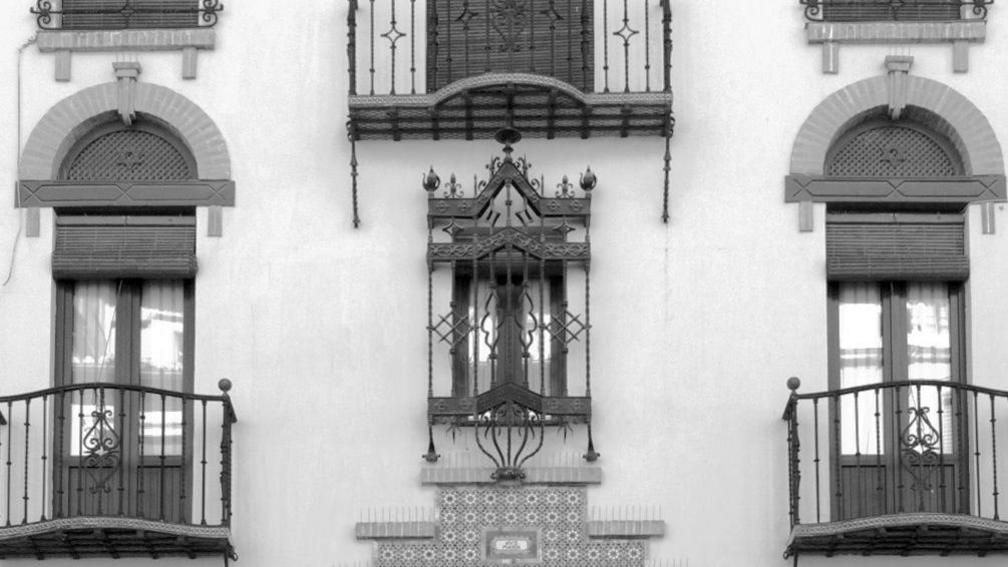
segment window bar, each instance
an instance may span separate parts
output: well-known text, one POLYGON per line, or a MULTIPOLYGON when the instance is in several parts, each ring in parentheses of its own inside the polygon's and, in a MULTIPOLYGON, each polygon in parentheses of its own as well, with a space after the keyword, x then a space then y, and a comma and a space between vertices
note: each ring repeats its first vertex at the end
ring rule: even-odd
MULTIPOLYGON (((591 288, 590 283, 590 259, 585 259, 583 266, 585 281, 585 298, 584 302, 585 322, 584 334, 585 338, 585 375, 586 397, 591 398, 591 366, 590 361, 591 339, 590 293, 591 288)), ((584 217, 585 235, 584 240, 586 244, 590 242, 590 224, 589 217, 584 217)), ((566 279, 563 284, 566 286, 566 279)))
MULTIPOLYGON (((121 435, 120 438, 120 443, 124 443, 129 438, 127 428, 127 418, 125 406, 125 389, 119 388, 119 419, 121 435)), ((122 517, 124 514, 125 490, 124 484, 125 470, 124 472, 125 460, 121 455, 118 464, 118 483, 119 505, 118 514, 122 517)))
POLYGON ((11 490, 12 476, 11 478, 12 455, 11 451, 13 422, 12 401, 8 401, 7 406, 8 425, 7 426, 7 455, 6 466, 7 472, 6 477, 6 526, 11 526, 11 512, 10 508, 11 504, 11 490))
POLYGON ((998 486, 997 463, 996 428, 995 397, 993 393, 989 393, 990 405, 990 414, 992 454, 991 456, 992 466, 993 491, 992 494, 993 498, 994 520, 999 520, 999 493, 998 486))
POLYGON ((222 413, 223 411, 222 426, 221 457, 221 479, 222 525, 229 526, 231 515, 231 476, 232 472, 231 461, 231 448, 232 444, 231 433, 231 426, 234 419, 230 399, 227 393, 231 386, 227 379, 222 379, 220 383, 223 395, 222 413))
MULTIPOLYGON (((483 325, 489 320, 491 328, 490 331, 486 331, 486 337, 485 338, 488 349, 488 357, 490 369, 490 380, 488 388, 492 388, 498 384, 497 352, 497 348, 499 343, 499 337, 498 330, 499 322, 495 322, 490 312, 490 307, 489 302, 492 297, 495 302, 494 309, 500 312, 500 295, 495 288, 495 264, 496 252, 491 252, 489 256, 489 279, 490 283, 489 288, 487 302, 484 306, 483 325)), ((491 208, 490 214, 494 213, 491 208)))
POLYGON ((63 482, 63 457, 65 450, 65 416, 66 404, 65 397, 66 393, 65 390, 60 390, 60 411, 58 433, 58 444, 54 452, 55 466, 58 475, 54 491, 56 495, 56 503, 54 511, 54 518, 64 518, 63 511, 64 496, 65 492, 63 482))
MULTIPOLYGON (((447 5, 446 12, 449 16, 446 28, 447 57, 446 58, 447 77, 444 84, 448 84, 452 81, 453 73, 453 68, 452 64, 454 59, 453 57, 452 44, 452 26, 453 22, 450 16, 452 14, 451 7, 451 0, 446 0, 447 5)), ((437 17, 436 14, 437 10, 434 10, 435 14, 435 22, 437 17)), ((441 83, 436 83, 435 86, 441 85, 441 83)), ((435 0, 428 0, 429 3, 435 0)), ((466 2, 469 0, 464 0, 462 1, 466 2)))
POLYGON ((473 360, 473 368, 472 381, 473 397, 478 396, 479 392, 478 386, 481 331, 484 323, 479 316, 479 289, 478 280, 479 276, 478 267, 478 262, 474 251, 479 249, 479 235, 478 233, 479 223, 478 219, 473 219, 473 241, 472 276, 470 280, 470 287, 472 288, 473 338, 472 342, 473 344, 472 354, 473 360))
POLYGON ((895 401, 895 420, 894 435, 897 442, 893 444, 897 459, 897 464, 893 473, 895 478, 897 478, 897 492, 898 506, 897 510, 900 514, 905 512, 904 497, 904 475, 902 474, 903 466, 902 453, 903 455, 903 440, 900 431, 902 427, 902 412, 900 386, 896 386, 894 395, 895 401))
MULTIPOLYGON (((920 452, 917 459, 918 478, 916 491, 918 511, 922 513, 925 509, 925 488, 924 479, 926 478, 924 469, 925 465, 924 453, 928 450, 926 445, 919 448, 920 452)), ((924 433, 923 426, 922 406, 921 386, 918 382, 915 386, 916 399, 914 401, 914 418, 916 422, 916 442, 922 445, 924 433)), ((911 411, 908 403, 908 413, 911 411)))
POLYGON ((85 427, 83 407, 84 409, 84 390, 79 388, 78 393, 79 400, 78 409, 79 430, 78 433, 78 452, 77 475, 77 515, 83 515, 83 480, 84 472, 83 459, 84 447, 83 436, 85 427))
POLYGON ((789 474, 789 514, 792 527, 800 523, 800 512, 799 508, 800 496, 800 443, 798 431, 797 401, 792 390, 792 396, 789 400, 788 425, 789 474))
POLYGON ((47 472, 48 448, 49 444, 48 435, 48 395, 43 393, 42 400, 43 415, 42 422, 43 432, 41 466, 41 483, 42 487, 41 502, 41 514, 40 521, 46 521, 46 515, 47 489, 48 483, 47 472))
POLYGON ((29 499, 28 490, 29 468, 30 438, 29 432, 30 430, 30 406, 31 398, 25 399, 25 419, 24 423, 25 435, 23 483, 23 517, 22 524, 27 524, 28 516, 28 507, 29 499))
MULTIPOLYGON (((426 79, 426 83, 428 86, 427 92, 433 92, 437 87, 437 82, 439 70, 439 27, 438 10, 434 9, 428 8, 428 18, 427 31, 429 39, 429 44, 430 54, 428 58, 428 67, 426 79)), ((450 0, 447 14, 450 14, 450 0)), ((450 19, 449 21, 449 34, 450 32, 450 19)), ((448 56, 450 62, 450 52, 448 56)))
POLYGON ((139 452, 139 459, 137 465, 137 481, 138 485, 137 494, 137 516, 141 518, 145 518, 145 514, 143 501, 145 494, 144 464, 145 450, 145 440, 146 432, 145 421, 146 417, 145 413, 146 409, 145 391, 141 390, 140 395, 139 436, 138 434, 139 452))
POLYGON ((484 13, 485 35, 484 39, 485 43, 484 47, 486 64, 485 69, 486 72, 492 72, 491 63, 491 44, 490 21, 491 8, 490 4, 490 0, 484 0, 484 13))
POLYGON ((186 500, 187 477, 186 472, 189 465, 187 455, 187 446, 186 442, 188 435, 186 417, 186 403, 187 399, 184 397, 179 397, 181 404, 181 448, 180 485, 179 510, 178 523, 187 523, 186 500))
MULTIPOLYGON (((573 19, 573 8, 574 0, 569 0, 566 2, 567 10, 567 53, 567 77, 573 79, 574 75, 573 66, 573 31, 570 23, 573 19)), ((581 51, 584 52, 587 41, 586 35, 587 33, 587 27, 585 23, 585 19, 586 13, 584 12, 587 0, 582 0, 581 7, 582 11, 581 18, 581 51)), ((585 83, 587 77, 582 77, 582 83, 585 83)), ((582 61, 582 72, 584 69, 584 61, 582 61)))
POLYGON ((604 87, 603 92, 608 93, 609 91, 609 82, 608 78, 609 66, 609 53, 608 44, 609 40, 608 23, 608 0, 603 0, 603 34, 602 41, 604 49, 604 63, 603 68, 604 74, 603 78, 604 82, 604 87))
POLYGON ((645 36, 644 46, 645 48, 645 92, 651 92, 650 81, 650 71, 651 67, 650 60, 650 21, 649 8, 648 4, 649 0, 643 0, 643 8, 645 20, 644 32, 645 36))
POLYGON ((664 92, 671 92, 671 53, 672 49, 671 30, 671 13, 670 0, 661 0, 663 12, 662 24, 663 26, 663 63, 664 81, 663 88, 664 92))
POLYGON ((356 22, 357 0, 349 0, 349 7, 347 17, 347 25, 348 29, 347 38, 348 75, 349 95, 356 95, 356 29, 357 25, 356 22))
MULTIPOLYGON (((820 478, 820 462, 821 464, 819 441, 819 398, 813 398, 813 421, 814 437, 813 441, 814 447, 814 457, 813 461, 815 470, 815 489, 816 511, 816 523, 820 523, 821 519, 820 478)), ((797 409, 797 404, 796 402, 791 411, 796 413, 797 409)))
POLYGON ((463 0, 463 9, 462 13, 459 17, 463 22, 463 38, 462 38, 464 45, 464 64, 463 77, 470 76, 470 25, 472 17, 474 17, 469 7, 470 0, 463 0))
POLYGON ((389 0, 391 12, 390 24, 390 28, 383 36, 390 41, 390 94, 396 95, 396 78, 395 74, 396 68, 396 60, 397 42, 402 35, 397 28, 396 11, 396 6, 397 0, 389 0))
POLYGON ((874 403, 875 407, 874 416, 875 423, 876 475, 876 500, 879 506, 879 512, 884 513, 886 509, 886 497, 882 458, 880 412, 879 396, 881 388, 877 386, 874 389, 874 403))
POLYGON ((529 54, 529 72, 534 74, 536 72, 535 61, 535 20, 536 9, 532 8, 529 13, 529 23, 528 27, 530 35, 528 50, 529 54))
MULTIPOLYGON (((103 440, 106 433, 104 429, 106 425, 105 418, 105 388, 97 388, 95 393, 97 399, 96 410, 92 412, 92 416, 91 433, 96 434, 95 443, 89 442, 91 454, 89 457, 94 457, 97 452, 104 450, 103 440)), ((104 514, 104 509, 103 486, 96 481, 94 487, 90 489, 96 502, 97 510, 97 514, 100 516, 104 514)), ((99 469, 99 464, 93 461, 90 465, 92 468, 99 469)), ((98 470, 99 478, 104 478, 104 472, 98 470)))
POLYGON ((857 514, 863 514, 865 501, 864 498, 864 490, 861 472, 861 456, 860 433, 860 414, 859 391, 853 392, 854 410, 855 446, 855 470, 857 489, 857 514))
POLYGON ((159 519, 164 522, 165 516, 165 496, 166 492, 165 487, 165 458, 166 408, 166 397, 164 393, 160 394, 161 407, 160 438, 159 473, 159 519))
MULTIPOLYGON (((428 261, 428 292, 427 296, 428 318, 428 323, 427 327, 428 335, 428 358, 427 362, 428 370, 428 398, 432 398, 434 394, 433 391, 433 274, 434 266, 432 261, 428 261)), ((428 241, 429 244, 433 242, 433 237, 430 225, 427 232, 429 236, 428 241)), ((454 301, 452 301, 453 318, 452 323, 456 324, 455 315, 454 301)), ((454 269, 454 260, 452 263, 452 274, 456 273, 454 269)), ((451 337, 453 341, 456 339, 454 331, 451 337)), ((453 352, 455 343, 453 342, 450 348, 453 352)), ((455 395, 455 387, 453 383, 453 395, 455 395)), ((454 365, 454 355, 453 357, 453 367, 454 365)))
MULTIPOLYGON (((545 387, 545 369, 546 365, 545 348, 547 322, 545 318, 545 286, 547 283, 545 266, 546 264, 544 255, 539 254, 539 330, 538 328, 539 337, 540 379, 540 394, 545 396, 547 391, 545 387)), ((539 239, 540 243, 545 242, 545 220, 543 216, 539 214, 539 239)), ((548 324, 553 325, 553 316, 552 314, 548 324)), ((549 395, 556 395, 556 392, 551 391, 549 395)), ((553 2, 551 0, 550 4, 552 10, 553 2)), ((550 369, 552 374, 553 369, 552 364, 550 369)))
MULTIPOLYGON (((549 0, 549 4, 548 8, 545 12, 549 19, 550 39, 550 54, 551 76, 556 77, 557 73, 556 48, 556 22, 559 15, 555 7, 555 0, 549 0)), ((570 32, 570 26, 568 26, 568 35, 570 32)), ((569 1, 567 5, 571 5, 569 1)))
MULTIPOLYGON (((528 316, 533 317, 533 323, 535 323, 534 305, 529 305, 528 315, 521 314, 522 323, 521 327, 520 344, 522 345, 523 373, 523 386, 529 389, 529 359, 531 355, 530 349, 534 335, 534 331, 526 333, 528 322, 528 316), (524 343, 527 339, 528 344, 524 343)), ((521 311, 523 306, 521 305, 527 298, 531 304, 531 296, 529 292, 529 271, 528 267, 529 259, 527 250, 522 250, 522 260, 523 278, 518 310, 521 311)))
POLYGON ((416 63, 415 59, 416 45, 416 0, 410 0, 410 37, 411 41, 410 56, 410 72, 411 94, 416 94, 416 63))
POLYGON ((978 392, 973 390, 973 403, 974 431, 976 440, 974 453, 976 473, 977 501, 977 508, 976 515, 982 518, 982 507, 981 492, 980 488, 982 484, 982 477, 980 465, 981 454, 980 447, 980 442, 978 412, 978 392))
POLYGON ((374 20, 375 6, 375 0, 369 0, 370 5, 369 18, 370 22, 369 35, 369 50, 370 66, 369 70, 370 76, 370 95, 374 97, 375 91, 375 64, 374 60, 375 44, 375 24, 374 20))
POLYGON ((833 460, 834 466, 834 496, 836 507, 838 511, 837 515, 840 519, 845 517, 843 510, 844 509, 842 497, 843 496, 841 474, 842 470, 840 465, 841 455, 841 450, 840 445, 842 441, 840 417, 840 397, 835 394, 830 397, 833 404, 833 424, 834 428, 832 445, 834 450, 833 460))
POLYGON ((201 429, 202 429, 201 470, 201 525, 206 525, 206 472, 207 460, 206 456, 207 438, 207 399, 201 400, 202 412, 201 429))
POLYGON ((938 437, 939 451, 938 455, 939 477, 939 500, 941 512, 948 512, 946 492, 946 479, 944 461, 944 410, 944 403, 942 395, 942 386, 938 384, 937 388, 938 408, 937 412, 939 433, 938 437))
POLYGON ((628 0, 623 0, 623 27, 613 34, 623 38, 624 58, 624 75, 625 83, 624 92, 629 92, 629 42, 631 38, 639 32, 629 27, 628 6, 628 0))

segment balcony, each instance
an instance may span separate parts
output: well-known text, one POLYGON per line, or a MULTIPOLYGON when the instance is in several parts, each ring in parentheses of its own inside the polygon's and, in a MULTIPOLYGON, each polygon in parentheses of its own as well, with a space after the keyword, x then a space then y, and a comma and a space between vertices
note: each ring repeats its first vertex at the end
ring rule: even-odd
POLYGON ((231 382, 222 379, 220 395, 193 395, 145 387, 100 383, 63 386, 15 396, 0 397, 0 558, 105 557, 146 556, 150 557, 218 555, 236 559, 230 537, 231 497, 231 427, 237 420, 227 393, 231 382))
POLYGON ((212 27, 217 23, 219 12, 224 9, 219 0, 59 0, 55 4, 50 0, 37 0, 37 4, 29 10, 36 18, 39 28, 45 30, 105 30, 162 28, 169 29, 212 27))
POLYGON ((927 380, 878 383, 812 394, 799 394, 800 381, 793 377, 788 384, 792 391, 783 416, 787 424, 791 532, 785 555, 815 554, 910 555, 988 554, 1008 552, 1008 522, 1002 521, 1000 495, 1008 465, 1003 443, 1008 415, 1008 392, 943 381, 927 380))
POLYGON ((672 127, 670 69, 671 45, 671 10, 668 0, 485 0, 393 0, 386 2, 351 0, 348 15, 350 137, 354 139, 406 139, 489 138, 502 127, 513 127, 530 137, 670 135, 672 127))
POLYGON ((799 0, 805 7, 806 18, 811 21, 844 22, 882 22, 887 21, 910 22, 932 22, 955 21, 970 19, 985 19, 989 6, 994 0, 799 0))

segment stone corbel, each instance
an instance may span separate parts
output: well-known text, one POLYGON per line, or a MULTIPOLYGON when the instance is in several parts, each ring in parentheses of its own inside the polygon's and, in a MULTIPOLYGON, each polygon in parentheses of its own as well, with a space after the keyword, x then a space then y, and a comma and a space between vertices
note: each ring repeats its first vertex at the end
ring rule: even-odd
POLYGON ((898 120, 907 103, 908 93, 908 75, 913 62, 913 56, 902 56, 890 55, 885 58, 885 66, 887 70, 888 112, 891 120, 898 120))
POLYGON ((128 62, 114 62, 113 67, 117 81, 117 110, 124 124, 131 125, 136 115, 136 86, 138 78, 142 70, 140 63, 135 61, 128 62))

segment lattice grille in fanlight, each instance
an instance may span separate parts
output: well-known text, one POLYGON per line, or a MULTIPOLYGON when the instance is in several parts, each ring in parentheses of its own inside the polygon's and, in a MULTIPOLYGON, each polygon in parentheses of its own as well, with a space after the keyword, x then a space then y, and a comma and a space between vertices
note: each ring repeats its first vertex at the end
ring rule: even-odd
POLYGON ((911 177, 940 177, 960 175, 961 171, 958 161, 949 149, 931 136, 917 129, 900 125, 882 125, 878 127, 866 129, 840 142, 842 146, 833 152, 826 173, 831 176, 911 177))
POLYGON ((64 174, 64 179, 76 181, 114 180, 119 181, 164 180, 178 180, 195 179, 196 175, 187 159, 177 147, 162 137, 150 132, 134 129, 123 129, 104 134, 87 144, 74 158, 64 174))

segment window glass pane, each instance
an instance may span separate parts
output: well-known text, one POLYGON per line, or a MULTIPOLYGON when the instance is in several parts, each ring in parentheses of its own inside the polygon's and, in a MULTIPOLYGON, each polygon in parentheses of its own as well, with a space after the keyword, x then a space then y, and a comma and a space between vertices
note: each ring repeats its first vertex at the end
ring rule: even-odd
MULTIPOLYGON (((847 283, 839 285, 838 307, 839 369, 841 388, 880 383, 883 378, 883 359, 882 304, 879 286, 874 283, 847 283)), ((875 454, 883 450, 878 434, 885 435, 883 423, 875 417, 877 400, 880 410, 882 405, 882 395, 876 397, 875 391, 869 390, 856 395, 849 394, 841 397, 842 433, 842 449, 844 454, 875 454)))
POLYGON ((71 357, 71 383, 104 382, 115 382, 116 305, 117 287, 116 282, 108 281, 76 282, 73 292, 73 341, 71 357))
MULTIPOLYGON (((184 355, 184 283, 178 280, 144 281, 141 292, 140 335, 140 385, 178 392, 184 391, 183 371, 184 355)), ((162 400, 161 396, 147 394, 144 401, 144 429, 146 450, 148 454, 160 454, 163 434, 165 454, 181 454, 182 404, 179 398, 167 396, 162 400)))
MULTIPOLYGON (((913 380, 933 380, 946 381, 952 378, 950 323, 950 306, 948 285, 943 283, 908 283, 906 300, 908 379, 913 380)), ((940 393, 937 387, 914 387, 907 394, 908 418, 903 440, 912 439, 912 449, 920 452, 941 448, 950 453, 953 445, 952 426, 951 389, 942 389, 940 393), (938 437, 941 433, 943 447, 939 447, 938 437), (941 425, 937 420, 941 411, 941 425)))
POLYGON ((480 280, 477 285, 476 309, 470 303, 469 318, 476 321, 477 329, 476 336, 470 335, 468 348, 470 372, 477 355, 474 342, 478 339, 477 392, 485 392, 494 385, 509 381, 526 384, 538 393, 549 383, 551 348, 550 336, 539 325, 550 323, 550 286, 541 280, 530 278, 525 286, 520 282, 510 284, 480 280))

